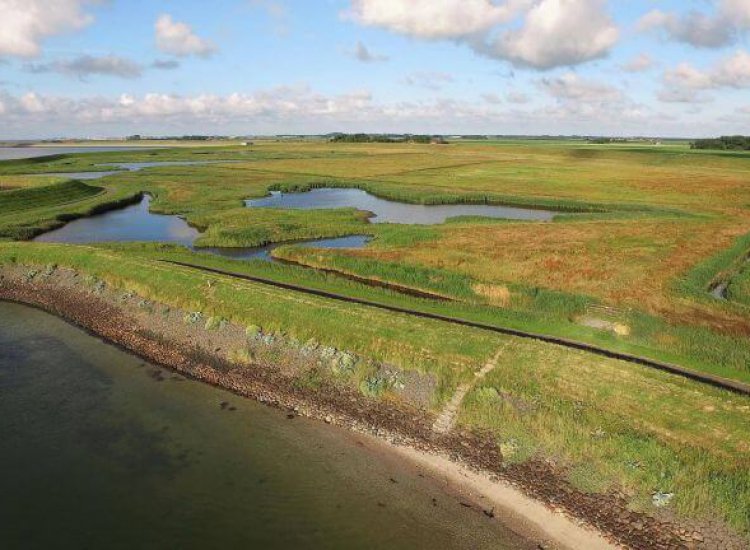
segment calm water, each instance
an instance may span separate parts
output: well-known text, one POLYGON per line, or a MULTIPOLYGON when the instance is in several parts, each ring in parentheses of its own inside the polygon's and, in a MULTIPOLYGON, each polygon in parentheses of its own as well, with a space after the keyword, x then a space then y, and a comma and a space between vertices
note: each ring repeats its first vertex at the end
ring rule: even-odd
POLYGON ((153 214, 149 212, 150 196, 145 195, 140 203, 97 215, 74 220, 55 230, 40 235, 34 240, 44 242, 56 242, 80 244, 89 243, 124 241, 168 242, 190 246, 200 234, 197 230, 191 227, 180 216, 153 214))
MULTIPOLYGON (((251 248, 222 248, 214 247, 193 249, 197 252, 205 252, 239 260, 259 259, 266 261, 275 261, 271 254, 274 249, 289 243, 276 243, 267 246, 251 248)), ((348 236, 338 238, 310 240, 310 241, 295 242, 296 245, 308 248, 324 248, 331 249, 354 248, 363 248, 372 239, 368 236, 348 236)))
POLYGON ((371 549, 530 548, 534 547, 491 520, 448 497, 415 470, 385 459, 337 429, 302 419, 287 420, 285 414, 154 367, 47 314, 21 305, 0 302, 0 479, 0 512, 3 550, 39 548, 234 549, 238 548, 371 549))
MULTIPOLYGON (((37 236, 34 241, 78 244, 108 242, 166 242, 192 247, 200 232, 186 223, 180 216, 156 214, 149 212, 151 197, 145 194, 140 203, 107 212, 102 214, 74 220, 57 229, 37 236)), ((198 252, 204 252, 236 259, 259 259, 272 262, 271 251, 281 245, 277 243, 261 247, 227 248, 194 248, 198 252)), ((370 238, 358 235, 331 239, 320 239, 297 243, 301 246, 323 248, 355 248, 364 247, 370 238)))
POLYGON ((99 152, 108 152, 138 150, 142 150, 143 147, 70 147, 59 146, 61 147, 0 147, 0 160, 7 160, 39 157, 44 156, 64 154, 99 152))
POLYGON ((359 189, 322 188, 300 193, 286 193, 274 192, 267 198, 246 200, 247 207, 262 207, 308 209, 338 208, 349 207, 371 212, 376 216, 371 220, 376 223, 431 224, 443 223, 448 218, 459 216, 478 216, 522 220, 538 220, 551 221, 556 213, 552 211, 488 205, 420 205, 403 203, 381 199, 359 189))

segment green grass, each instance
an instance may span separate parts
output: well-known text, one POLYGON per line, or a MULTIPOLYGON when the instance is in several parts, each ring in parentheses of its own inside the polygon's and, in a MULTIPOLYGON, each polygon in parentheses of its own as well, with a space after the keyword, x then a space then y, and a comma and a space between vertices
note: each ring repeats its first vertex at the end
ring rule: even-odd
MULTIPOLYGON (((16 261, 42 273, 51 264, 67 266, 148 300, 202 314, 201 324, 215 330, 225 320, 327 345, 437 377, 436 408, 445 402, 459 383, 473 380, 473 371, 502 348, 501 365, 467 396, 460 420, 465 427, 494 432, 510 463, 542 456, 565 466, 572 483, 586 491, 624 490, 634 507, 653 512, 650 496, 655 491, 675 492, 673 508, 681 517, 715 517, 747 532, 748 486, 748 400, 663 373, 554 346, 328 300, 176 267, 159 260, 183 261, 441 315, 573 339, 750 383, 750 264, 744 261, 750 248, 750 167, 747 154, 689 150, 685 143, 601 145, 555 140, 496 140, 435 147, 406 144, 263 143, 251 148, 213 147, 106 152, 0 163, 0 240, 23 240, 74 218, 132 201, 145 191, 153 195, 153 212, 180 215, 203 232, 197 245, 237 247, 356 234, 374 237, 365 250, 317 250, 290 245, 276 249, 277 256, 343 273, 437 293, 454 299, 450 303, 424 300, 303 267, 255 261, 234 261, 168 245, 136 243, 78 246, 0 242, 0 264, 16 261), (434 226, 371 224, 354 209, 318 210, 246 209, 242 200, 266 195, 270 189, 297 191, 323 186, 360 188, 385 199, 421 204, 486 203, 549 208, 561 211, 552 223, 520 222, 468 216, 434 226), (165 167, 122 173, 89 183, 20 175, 101 170, 100 162, 239 159, 237 163, 165 167), (583 326, 580 318, 594 315, 628 328, 624 334, 583 326), (729 281, 729 301, 711 299, 706 289, 717 281, 729 281)), ((360 371, 350 382, 366 394, 381 397, 371 372, 360 371)), ((317 372, 302 384, 320 383, 317 372)))
POLYGON ((88 185, 82 182, 73 180, 39 187, 32 187, 4 192, 0 198, 0 238, 22 240, 31 238, 45 231, 55 228, 75 218, 94 214, 131 203, 140 197, 140 193, 134 190, 105 188, 88 185))
POLYGON ((530 457, 559 457, 574 485, 587 492, 606 492, 614 487, 622 490, 636 509, 651 513, 655 510, 650 497, 658 491, 676 494, 671 509, 681 516, 706 519, 723 518, 736 528, 747 532, 750 522, 746 512, 750 507, 750 463, 747 446, 749 425, 745 400, 707 389, 699 395, 690 395, 692 383, 675 381, 663 373, 633 368, 627 373, 620 369, 616 361, 599 359, 574 351, 559 353, 530 342, 515 341, 503 348, 497 367, 466 397, 459 421, 467 427, 493 432, 512 461, 521 461, 530 457))
MULTIPOLYGON (((747 444, 750 439, 750 399, 731 395, 679 377, 538 342, 524 341, 481 331, 319 298, 164 264, 156 258, 187 259, 215 267, 224 267, 369 296, 378 295, 382 300, 446 312, 456 306, 420 300, 294 268, 259 262, 241 262, 195 254, 172 246, 140 244, 92 247, 29 243, 0 243, 0 264, 21 264, 41 273, 50 264, 76 269, 88 278, 174 308, 202 312, 201 323, 214 330, 225 319, 244 326, 258 326, 266 333, 280 332, 299 342, 312 340, 411 370, 434 374, 440 382, 434 406, 444 404, 459 383, 473 379, 473 371, 501 349, 499 366, 467 397, 460 420, 466 427, 493 431, 512 462, 535 457, 551 457, 570 471, 570 480, 583 490, 602 491, 616 487, 623 489, 635 507, 651 512, 650 494, 659 490, 676 493, 673 510, 686 517, 723 519, 741 531, 748 528, 746 516, 739 512, 749 499, 747 444)), ((364 372, 351 382, 371 396, 364 372)))

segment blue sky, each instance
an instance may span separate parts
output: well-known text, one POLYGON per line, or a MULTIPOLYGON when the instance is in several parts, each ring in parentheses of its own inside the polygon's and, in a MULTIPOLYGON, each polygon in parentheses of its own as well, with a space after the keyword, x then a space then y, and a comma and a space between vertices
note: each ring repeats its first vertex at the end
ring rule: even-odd
POLYGON ((750 0, 217 0, 210 2, 187 0, 0 0, 0 134, 0 138, 191 133, 249 134, 262 133, 321 133, 338 130, 448 133, 668 135, 692 136, 750 132, 750 0))

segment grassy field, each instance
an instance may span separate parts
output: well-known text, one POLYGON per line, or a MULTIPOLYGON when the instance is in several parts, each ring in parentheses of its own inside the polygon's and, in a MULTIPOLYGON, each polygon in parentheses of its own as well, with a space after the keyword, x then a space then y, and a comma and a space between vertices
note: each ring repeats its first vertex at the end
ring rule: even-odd
POLYGON ((209 276, 158 262, 165 259, 183 261, 456 317, 589 342, 607 348, 659 359, 750 383, 750 205, 750 154, 690 151, 686 144, 598 146, 578 142, 509 140, 441 145, 260 142, 250 147, 207 147, 96 153, 0 163, 0 241, 0 263, 69 266, 150 299, 287 334, 300 341, 314 340, 436 377, 439 386, 432 405, 437 411, 459 384, 473 379, 473 372, 501 349, 499 367, 470 392, 459 417, 462 426, 494 432, 511 461, 543 456, 565 465, 574 484, 589 491, 623 490, 636 508, 655 512, 650 496, 657 491, 676 494, 668 509, 683 517, 720 519, 745 532, 750 528, 750 447, 750 401, 667 374, 550 345, 495 335, 216 277, 218 285, 206 287, 209 276), (371 245, 359 250, 319 250, 288 245, 273 254, 301 265, 232 261, 169 245, 111 244, 89 247, 16 242, 82 215, 136 199, 143 191, 153 195, 152 211, 180 215, 203 232, 196 245, 238 247, 339 235, 372 235, 371 245), (291 191, 323 186, 360 188, 387 199, 426 204, 469 203, 547 207, 561 212, 551 223, 466 217, 431 226, 369 223, 365 215, 352 209, 305 211, 243 208, 243 199, 262 196, 272 189, 291 191), (29 174, 102 170, 98 163, 171 160, 233 161, 222 164, 158 167, 83 183, 29 174), (451 297, 449 302, 423 300, 303 267, 311 266, 451 297), (728 282, 727 300, 714 299, 707 290, 716 282, 728 282))

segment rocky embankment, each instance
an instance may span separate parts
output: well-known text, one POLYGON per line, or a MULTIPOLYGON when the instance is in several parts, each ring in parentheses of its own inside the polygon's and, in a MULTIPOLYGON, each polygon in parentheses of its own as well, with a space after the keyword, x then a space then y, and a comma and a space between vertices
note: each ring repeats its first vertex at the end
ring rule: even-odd
POLYGON ((698 530, 629 510, 623 495, 588 494, 577 490, 565 480, 564 473, 551 461, 533 460, 520 464, 505 465, 496 441, 490 436, 458 430, 438 434, 433 428, 436 416, 426 408, 434 380, 413 378, 387 365, 368 365, 372 375, 355 385, 346 377, 364 358, 312 342, 299 343, 282 335, 264 333, 261 327, 239 327, 220 317, 206 317, 200 312, 186 312, 165 304, 153 303, 123 289, 111 288, 103 282, 66 269, 52 267, 45 269, 11 265, 0 268, 0 298, 33 305, 59 316, 147 360, 199 380, 289 411, 289 415, 304 415, 429 453, 438 453, 491 479, 505 481, 552 509, 601 532, 610 541, 629 548, 742 548, 743 542, 730 537, 717 528, 703 527, 698 530), (384 389, 400 398, 378 400, 378 391, 384 389))

